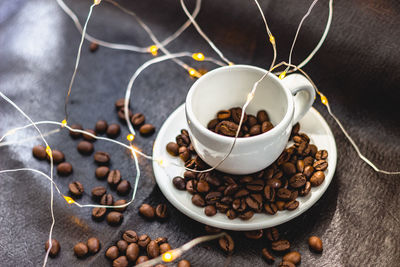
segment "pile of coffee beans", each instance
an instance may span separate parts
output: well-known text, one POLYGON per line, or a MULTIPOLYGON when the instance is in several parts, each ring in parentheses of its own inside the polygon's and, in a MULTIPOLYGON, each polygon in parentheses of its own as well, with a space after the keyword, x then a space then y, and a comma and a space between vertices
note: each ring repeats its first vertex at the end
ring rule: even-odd
POLYGON ((157 208, 155 208, 148 204, 142 204, 139 209, 139 214, 149 220, 152 220, 156 218, 160 220, 164 220, 168 218, 167 204, 160 204, 155 207, 157 208))
MULTIPOLYGON (((208 123, 207 128, 212 131, 219 134, 227 136, 234 137, 238 129, 241 117, 242 111, 241 107, 235 107, 233 108, 219 111, 216 115, 216 118, 213 119, 208 123)), ((243 121, 238 137, 248 137, 258 135, 269 131, 274 127, 269 118, 268 113, 264 110, 259 110, 255 116, 244 113, 243 121)))
MULTIPOLYGON (((204 207, 204 211, 207 216, 214 216, 218 211, 225 214, 230 220, 238 217, 243 220, 249 220, 256 213, 264 213, 272 215, 283 210, 296 210, 300 203, 296 200, 298 196, 305 196, 309 194, 312 187, 318 186, 323 183, 325 176, 324 172, 328 166, 327 158, 329 153, 325 150, 319 150, 315 145, 310 143, 309 137, 303 133, 299 133, 300 125, 296 124, 292 129, 291 140, 295 143, 285 150, 273 164, 260 172, 249 175, 236 176, 216 171, 201 173, 190 171, 185 171, 183 177, 177 176, 172 181, 177 190, 185 190, 192 194, 192 203, 197 206, 204 207)), ((184 162, 187 168, 198 170, 204 170, 210 168, 196 153, 190 141, 189 135, 186 130, 182 130, 180 135, 176 136, 176 143, 172 142, 168 143, 166 149, 171 155, 180 157, 184 162)))
MULTIPOLYGON (((159 237, 153 240, 146 234, 138 235, 135 231, 131 230, 126 230, 122 235, 122 239, 115 243, 117 244, 112 246, 106 250, 105 255, 108 259, 112 261, 112 266, 117 267, 124 267, 129 266, 136 265, 157 257, 166 252, 172 249, 171 245, 168 243, 168 239, 164 237, 159 237)), ((179 267, 190 267, 190 263, 186 260, 181 260, 178 264, 179 267)), ((158 267, 164 267, 167 265, 161 264, 155 266, 158 267)))
POLYGON ((88 239, 86 243, 82 242, 77 243, 73 248, 75 256, 79 258, 84 258, 88 256, 89 255, 93 255, 97 253, 100 250, 101 246, 99 239, 95 237, 92 237, 88 239))

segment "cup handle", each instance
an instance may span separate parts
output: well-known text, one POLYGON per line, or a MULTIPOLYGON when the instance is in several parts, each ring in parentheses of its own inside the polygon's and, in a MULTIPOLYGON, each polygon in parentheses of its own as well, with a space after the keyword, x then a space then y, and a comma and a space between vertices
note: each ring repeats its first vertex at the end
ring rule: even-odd
POLYGON ((315 97, 315 90, 312 85, 303 75, 297 74, 292 74, 285 77, 282 81, 283 85, 290 90, 293 96, 294 102, 294 114, 292 122, 292 125, 296 124, 308 111, 311 107, 314 101, 315 97))

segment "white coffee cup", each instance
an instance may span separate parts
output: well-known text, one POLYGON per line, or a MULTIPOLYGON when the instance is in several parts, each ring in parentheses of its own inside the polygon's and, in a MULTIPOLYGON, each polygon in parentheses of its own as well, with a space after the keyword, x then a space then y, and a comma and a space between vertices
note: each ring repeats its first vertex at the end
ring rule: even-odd
MULTIPOLYGON (((259 85, 252 101, 246 109, 246 113, 255 115, 259 110, 266 110, 274 127, 268 132, 255 136, 238 139, 231 153, 217 169, 230 174, 249 174, 262 170, 274 162, 284 150, 290 136, 292 126, 298 122, 312 106, 315 96, 315 92, 310 82, 303 76, 299 74, 292 74, 281 80, 272 74, 268 74, 259 85)), ((198 155, 210 166, 215 166, 224 158, 231 146, 234 138, 221 135, 207 129, 207 125, 210 120, 216 117, 216 113, 220 110, 243 106, 255 82, 265 74, 266 70, 248 65, 235 65, 220 68, 210 71, 198 79, 192 86, 187 95, 185 109, 191 141, 198 155)))

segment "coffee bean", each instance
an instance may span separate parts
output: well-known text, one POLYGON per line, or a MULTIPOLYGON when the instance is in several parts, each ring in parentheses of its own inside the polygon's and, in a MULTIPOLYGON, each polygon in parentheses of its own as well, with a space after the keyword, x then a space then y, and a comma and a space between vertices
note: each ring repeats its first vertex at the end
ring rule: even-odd
POLYGON ((262 229, 258 230, 248 231, 244 232, 245 236, 250 239, 257 240, 261 238, 262 238, 263 234, 263 230, 262 229))
POLYGON ((72 165, 71 164, 67 162, 62 162, 64 163, 60 163, 57 167, 57 173, 61 176, 66 176, 70 175, 73 171, 72 165))
POLYGON ((201 207, 205 206, 205 201, 203 197, 199 194, 194 194, 196 195, 193 195, 192 199, 192 203, 197 206, 201 207))
POLYGON ((127 259, 132 262, 136 261, 139 255, 140 248, 139 248, 138 244, 134 243, 131 243, 127 248, 126 253, 127 259))
POLYGON ((117 192, 118 194, 123 196, 129 194, 130 190, 131 190, 131 186, 129 181, 125 180, 120 180, 122 181, 118 184, 117 188, 117 192))
POLYGON ((117 124, 110 124, 107 129, 106 133, 109 138, 116 138, 120 133, 120 126, 117 124))
POLYGON ((299 188, 305 185, 306 181, 307 181, 305 175, 301 174, 302 173, 298 173, 294 175, 289 179, 289 185, 293 188, 299 188))
POLYGON ((314 173, 310 179, 310 182, 312 186, 318 186, 322 184, 325 178, 325 175, 323 171, 318 171, 314 173))
MULTIPOLYGON (((125 119, 125 108, 123 107, 119 109, 117 113, 118 117, 121 121, 126 122, 125 119)), ((128 119, 131 119, 132 115, 132 111, 130 110, 128 110, 128 119)))
POLYGON ((279 233, 278 229, 274 227, 270 228, 269 227, 266 231, 266 236, 268 240, 272 242, 274 241, 278 241, 279 239, 280 234, 279 233))
POLYGON ((208 225, 204 225, 204 228, 207 233, 212 234, 216 234, 221 232, 222 230, 219 228, 213 227, 208 225))
POLYGON ((38 145, 34 147, 33 146, 32 152, 33 156, 38 159, 41 160, 47 159, 45 158, 47 157, 46 148, 44 146, 38 145))
POLYGON ((305 157, 303 161, 304 161, 305 166, 313 165, 314 161, 314 158, 310 157, 312 156, 309 156, 305 157))
POLYGON ((213 192, 208 193, 205 197, 205 200, 207 204, 214 204, 218 201, 219 201, 222 195, 222 193, 217 191, 213 192))
POLYGON ((290 200, 294 200, 298 197, 299 193, 296 189, 295 191, 292 191, 291 195, 290 200))
POLYGON ((98 187, 94 187, 91 192, 92 193, 92 197, 95 199, 100 200, 101 198, 106 192, 107 191, 105 187, 101 186, 96 186, 98 187))
POLYGON ((106 218, 109 225, 115 226, 121 224, 123 219, 123 214, 119 212, 114 211, 110 211, 112 212, 108 213, 107 218, 106 218))
MULTIPOLYGON (((59 242, 55 239, 51 239, 51 248, 49 254, 50 257, 55 257, 59 254, 60 250, 60 246, 59 242)), ((49 241, 48 238, 45 244, 45 251, 47 252, 49 248, 49 241)))
POLYGON ((119 170, 111 170, 108 175, 107 180, 107 181, 110 186, 115 188, 120 182, 121 180, 121 174, 119 170))
POLYGON ((94 53, 95 52, 98 50, 99 46, 97 43, 93 42, 91 42, 89 48, 90 52, 94 53))
POLYGON ((138 113, 134 114, 131 118, 131 122, 134 127, 138 127, 144 124, 145 120, 145 116, 141 113, 138 113))
POLYGON ((100 120, 96 122, 95 127, 95 132, 98 134, 102 134, 106 132, 108 125, 108 123, 104 120, 100 120))
POLYGON ((159 256, 160 254, 160 249, 157 243, 153 240, 154 241, 150 241, 150 243, 148 245, 146 251, 147 249, 147 254, 149 258, 154 258, 159 256))
POLYGON ((262 255, 265 260, 270 264, 272 264, 275 260, 275 259, 272 255, 268 250, 267 248, 263 248, 262 251, 262 255))
POLYGON ((102 166, 98 167, 95 171, 95 174, 98 179, 104 179, 108 176, 110 169, 108 167, 104 166, 102 166))
POLYGON ((185 180, 181 177, 177 176, 178 177, 174 177, 172 181, 174 186, 179 190, 185 190, 186 188, 186 184, 185 180))
POLYGON ((281 199, 286 200, 290 199, 291 193, 291 191, 285 188, 280 188, 277 192, 277 197, 281 199))
POLYGON ((84 192, 84 188, 82 184, 80 182, 76 181, 69 184, 69 190, 73 195, 78 197, 82 196, 83 192, 84 192))
POLYGON ((286 203, 283 201, 276 201, 275 203, 279 211, 285 210, 284 209, 284 207, 286 203))
POLYGON ((247 196, 249 193, 249 191, 245 189, 240 189, 234 196, 234 198, 239 198, 247 196))
POLYGON ((83 155, 89 155, 93 153, 94 149, 94 148, 93 144, 87 141, 80 141, 77 147, 78 152, 82 154, 83 155))
POLYGON ((165 237, 157 237, 154 241, 159 245, 164 244, 162 243, 167 243, 168 241, 169 240, 165 237))
POLYGON ((205 181, 199 181, 197 185, 197 191, 200 193, 207 193, 210 189, 210 188, 209 184, 205 181))
POLYGON ((279 241, 275 241, 271 242, 271 249, 276 252, 282 252, 290 249, 290 245, 289 241, 285 240, 277 240, 279 241))
MULTIPOLYGON (((114 206, 119 206, 123 205, 127 203, 127 201, 123 199, 119 199, 121 200, 118 200, 114 202, 114 206)), ((124 212, 126 209, 126 205, 125 207, 119 208, 114 208, 114 210, 120 212, 124 212)))
POLYGON ((121 256, 117 258, 113 261, 113 267, 127 267, 128 265, 128 260, 126 256, 121 256))
POLYGON ((173 249, 171 247, 168 243, 164 243, 159 246, 160 252, 160 254, 162 254, 173 249))
MULTIPOLYGON (((58 164, 65 161, 65 158, 64 153, 58 150, 52 150, 53 163, 58 164)), ((46 155, 46 157, 50 162, 50 159, 48 155, 46 155)))
POLYGON ((249 134, 252 136, 259 135, 261 132, 261 125, 257 124, 253 126, 252 126, 249 131, 249 134))
MULTIPOLYGON (((69 134, 73 139, 77 139, 81 137, 82 137, 82 133, 79 132, 75 132, 70 130, 69 133, 69 134)), ((73 124, 69 127, 76 130, 83 130, 83 127, 79 124, 73 124)))
POLYGON ((86 256, 88 253, 88 246, 85 244, 81 242, 80 242, 76 244, 73 249, 75 254, 78 258, 82 258, 86 256))
POLYGON ((261 128, 261 132, 264 133, 270 131, 274 127, 272 123, 268 121, 266 121, 262 123, 261 128))
POLYGON ((278 189, 282 186, 282 182, 278 179, 272 178, 274 179, 269 179, 267 182, 267 186, 268 184, 271 188, 278 189))
POLYGON ((300 253, 296 251, 293 251, 288 253, 283 256, 283 261, 287 261, 291 262, 296 265, 299 263, 300 263, 301 259, 301 255, 300 253))
POLYGON ((107 249, 105 254, 106 256, 109 260, 113 260, 116 259, 119 255, 119 251, 117 246, 112 246, 107 249))
POLYGON ((237 217, 237 213, 232 209, 230 209, 226 212, 226 216, 229 217, 227 218, 232 220, 235 219, 237 217))
POLYGON ((311 236, 308 240, 309 247, 311 250, 315 252, 320 253, 323 251, 323 246, 322 241, 319 237, 315 236, 311 236))
POLYGON ((216 127, 216 132, 223 135, 228 136, 234 137, 235 136, 238 129, 238 125, 236 123, 229 121, 221 121, 216 127))
POLYGON ((195 194, 196 192, 196 188, 195 190, 197 183, 197 181, 193 180, 189 180, 186 184, 186 190, 191 194, 195 194))
POLYGON ((204 210, 205 215, 208 216, 214 216, 217 212, 217 211, 214 205, 207 205, 204 210))
POLYGON ((295 200, 294 200, 287 202, 285 205, 285 209, 290 210, 294 210, 299 206, 299 202, 295 200))
POLYGON ((182 260, 178 262, 178 266, 176 267, 191 267, 191 265, 189 261, 185 260, 182 260))
POLYGON ((103 220, 105 216, 107 211, 106 208, 105 208, 96 207, 92 209, 92 218, 97 221, 99 221, 103 220))
POLYGON ((264 192, 264 197, 269 201, 274 201, 275 199, 275 189, 273 188, 269 185, 267 185, 266 187, 265 185, 264 192))
POLYGON ((88 239, 87 244, 88 249, 91 254, 96 254, 100 249, 100 243, 99 239, 95 237, 92 237, 88 239))
POLYGON ((276 204, 272 202, 270 203, 265 203, 264 205, 264 209, 267 214, 274 215, 278 210, 278 208, 276 204))
POLYGON ((151 240, 149 236, 145 234, 141 235, 138 239, 138 245, 142 248, 146 248, 148 244, 149 244, 151 240))
POLYGON ((155 131, 155 127, 151 124, 145 124, 141 126, 139 130, 140 134, 145 136, 153 134, 155 131))
POLYGON ((288 261, 284 261, 280 263, 279 266, 280 267, 295 267, 295 264, 291 263, 293 262, 288 261))
POLYGON ((171 155, 174 156, 178 156, 179 154, 179 148, 178 144, 173 142, 169 142, 166 147, 167 152, 171 155))
POLYGON ((264 122, 269 121, 269 117, 266 111, 265 110, 261 110, 257 112, 257 117, 258 123, 262 124, 264 122))
POLYGON ((243 220, 247 220, 251 219, 254 215, 254 212, 250 210, 248 211, 247 211, 239 215, 239 218, 243 220))
POLYGON ((314 168, 310 165, 308 165, 304 167, 304 169, 303 174, 308 178, 310 178, 314 171, 314 168))
POLYGON ((117 243, 117 248, 118 246, 119 251, 121 254, 125 254, 126 251, 128 246, 129 245, 127 241, 123 240, 119 240, 117 243))
POLYGON ((136 265, 140 264, 149 260, 150 259, 146 256, 139 256, 136 262, 136 265))
POLYGON ((222 110, 218 112, 217 115, 217 119, 220 120, 220 121, 229 119, 231 116, 231 111, 229 110, 222 110))
POLYGON ((110 157, 108 153, 100 151, 99 151, 94 154, 94 158, 95 162, 99 165, 109 165, 110 159, 110 157))
POLYGON ((101 197, 100 204, 103 205, 112 206, 113 204, 113 196, 110 194, 105 194, 101 197))
POLYGON ((247 205, 244 199, 242 198, 238 198, 234 199, 234 200, 232 204, 232 208, 238 212, 243 212, 247 207, 247 205))
POLYGON ((282 169, 284 174, 290 176, 294 175, 296 172, 296 167, 293 163, 289 162, 285 162, 287 163, 282 164, 282 169))
POLYGON ((183 161, 185 162, 189 160, 190 158, 190 153, 186 146, 181 146, 178 151, 179 155, 179 156, 182 160, 183 161))
POLYGON ((305 188, 302 188, 299 192, 300 196, 304 196, 308 195, 311 189, 311 183, 308 181, 307 181, 304 187, 305 188))
POLYGON ((316 160, 326 160, 328 156, 328 152, 325 150, 319 150, 315 155, 316 160))
POLYGON ((224 252, 228 254, 229 254, 233 253, 235 245, 234 246, 234 242, 230 235, 226 234, 220 238, 219 241, 219 245, 224 252))
POLYGON ((166 219, 168 216, 167 205, 165 204, 161 204, 157 205, 157 206, 155 210, 155 213, 157 217, 157 218, 162 219, 166 219))
POLYGON ((207 124, 207 128, 213 131, 215 130, 215 128, 219 122, 219 121, 218 119, 214 119, 212 120, 207 124))
POLYGON ((140 208, 139 209, 139 213, 143 216, 148 219, 154 219, 155 215, 155 212, 153 207, 148 204, 142 204, 140 208))
POLYGON ((90 136, 93 135, 96 136, 96 132, 93 130, 89 129, 85 129, 85 132, 88 132, 83 134, 83 139, 87 141, 93 142, 96 141, 96 137, 95 139, 93 136, 90 136), (88 134, 88 133, 92 134, 90 135, 88 134))
POLYGON ((123 240, 124 240, 129 243, 136 243, 138 240, 138 236, 136 232, 132 230, 128 230, 124 232, 122 236, 123 240))
MULTIPOLYGON (((232 118, 235 123, 239 124, 241 117, 242 109, 239 107, 235 107, 237 108, 232 108, 231 110, 231 114, 232 118)), ((247 114, 245 113, 244 112, 243 123, 246 123, 247 119, 247 114)))
POLYGON ((328 166, 328 162, 325 160, 319 160, 315 162, 314 162, 313 166, 315 170, 320 171, 324 171, 326 170, 328 166))
POLYGON ((251 195, 245 198, 246 203, 248 206, 250 208, 257 212, 261 212, 262 211, 263 203, 261 194, 251 194, 251 195))
POLYGON ((246 186, 247 189, 251 191, 259 192, 263 190, 264 186, 264 181, 260 179, 259 179, 248 183, 246 186))
POLYGON ((251 115, 247 115, 246 125, 250 128, 258 123, 257 118, 255 116, 251 115))
MULTIPOLYGON (((125 99, 123 98, 119 99, 115 102, 115 107, 118 111, 120 108, 123 108, 125 104, 125 99)), ((128 108, 129 106, 129 101, 128 103, 128 108)))
POLYGON ((303 173, 304 169, 305 169, 305 165, 303 160, 297 160, 296 165, 297 172, 303 173))

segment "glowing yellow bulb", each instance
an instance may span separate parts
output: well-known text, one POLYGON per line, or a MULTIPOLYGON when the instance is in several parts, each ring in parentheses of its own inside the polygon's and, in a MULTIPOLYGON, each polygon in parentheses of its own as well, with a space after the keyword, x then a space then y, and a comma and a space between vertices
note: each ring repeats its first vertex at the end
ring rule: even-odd
POLYGON ((48 145, 46 148, 46 152, 49 157, 52 158, 52 152, 50 147, 48 145))
POLYGON ((75 203, 74 199, 72 199, 72 198, 67 196, 63 196, 66 201, 68 204, 72 204, 75 203))
POLYGON ((149 47, 149 51, 153 56, 157 56, 158 52, 158 47, 155 45, 153 45, 149 47))
POLYGON ((227 65, 232 66, 235 64, 233 62, 228 62, 230 63, 227 65))
POLYGON ((132 141, 133 141, 135 137, 134 136, 133 134, 129 134, 128 136, 127 134, 127 140, 131 142, 132 141))
POLYGON ((171 262, 173 260, 173 256, 171 252, 167 252, 163 254, 162 255, 162 260, 165 262, 171 262))
POLYGON ((281 80, 285 78, 286 74, 286 71, 284 71, 279 75, 279 79, 281 79, 281 80))
POLYGON ((101 1, 102 0, 94 0, 94 4, 97 5, 99 5, 101 1))
POLYGON ((195 53, 192 55, 193 59, 194 59, 198 61, 203 61, 205 58, 204 54, 200 53, 195 53))
POLYGON ((61 123, 63 128, 64 127, 67 125, 67 122, 65 118, 61 123))
POLYGON ((328 103, 328 101, 326 97, 322 94, 320 94, 321 100, 321 102, 325 105, 329 104, 328 103))
POLYGON ((193 77, 200 78, 201 76, 201 74, 196 70, 192 68, 191 67, 188 71, 190 76, 193 77))
POLYGON ((269 40, 271 44, 275 44, 275 37, 272 35, 271 34, 269 40))

